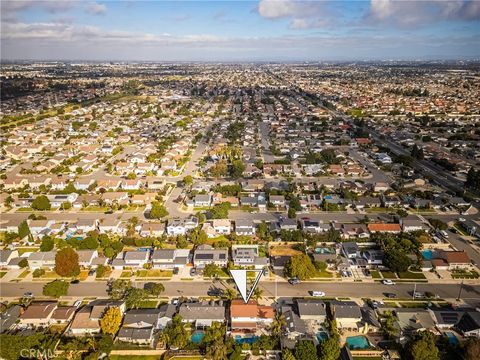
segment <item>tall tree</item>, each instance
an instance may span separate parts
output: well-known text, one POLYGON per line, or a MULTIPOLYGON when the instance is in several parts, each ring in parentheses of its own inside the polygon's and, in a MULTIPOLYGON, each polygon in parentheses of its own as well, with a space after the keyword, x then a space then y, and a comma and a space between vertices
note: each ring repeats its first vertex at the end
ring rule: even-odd
POLYGON ((103 333, 106 334, 115 335, 118 331, 120 327, 122 319, 122 314, 120 308, 116 307, 109 307, 100 320, 100 326, 103 333))
POLYGON ((59 275, 63 277, 71 277, 79 275, 80 273, 79 256, 73 248, 69 247, 65 247, 57 252, 55 259, 55 272, 59 275))

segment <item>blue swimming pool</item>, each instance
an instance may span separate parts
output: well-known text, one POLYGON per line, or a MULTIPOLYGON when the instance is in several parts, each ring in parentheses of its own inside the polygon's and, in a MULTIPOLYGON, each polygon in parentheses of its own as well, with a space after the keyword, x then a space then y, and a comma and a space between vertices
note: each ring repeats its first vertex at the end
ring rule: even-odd
POLYGON ((447 332, 445 333, 447 337, 450 344, 455 346, 459 344, 458 338, 451 332, 447 332))
POLYGON ((192 333, 191 338, 192 343, 196 344, 200 344, 202 341, 205 334, 203 331, 194 331, 196 332, 192 333))
POLYGON ((422 255, 425 260, 432 260, 433 256, 433 253, 434 251, 430 249, 427 249, 422 251, 422 255))
POLYGON ((236 334, 235 339, 236 344, 240 344, 240 345, 245 343, 250 345, 257 341, 258 340, 258 336, 243 337, 239 335, 237 335, 236 334))
POLYGON ((315 253, 320 254, 333 254, 335 253, 335 249, 327 247, 319 247, 315 248, 315 253))
POLYGON ((325 331, 319 331, 316 335, 316 337, 319 343, 320 342, 321 342, 327 339, 328 339, 328 333, 325 331))
POLYGON ((371 346, 368 340, 365 336, 358 336, 348 337, 346 338, 346 342, 348 345, 350 350, 361 349, 367 349, 371 346))

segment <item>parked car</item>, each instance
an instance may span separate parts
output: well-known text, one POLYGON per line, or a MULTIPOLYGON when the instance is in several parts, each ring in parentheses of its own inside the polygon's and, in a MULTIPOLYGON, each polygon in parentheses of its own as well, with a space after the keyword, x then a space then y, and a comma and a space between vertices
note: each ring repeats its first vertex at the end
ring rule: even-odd
POLYGON ((291 278, 287 281, 292 285, 300 284, 302 282, 297 278, 291 278))
POLYGON ((394 293, 384 293, 385 296, 390 299, 396 298, 398 296, 394 293))
POLYGON ((32 292, 25 292, 23 295, 24 297, 29 298, 33 298, 34 296, 32 292))
POLYGON ((210 296, 221 296, 223 295, 223 291, 221 289, 213 288, 215 289, 210 289, 207 291, 207 295, 210 296))
POLYGON ((383 279, 382 282, 382 284, 387 285, 395 285, 395 282, 391 281, 393 280, 387 279, 383 279))
POLYGON ((80 280, 79 279, 75 279, 71 281, 70 284, 76 284, 80 283, 80 280))
POLYGON ((326 296, 325 292, 319 291, 311 291, 311 295, 314 297, 322 297, 326 296))
POLYGON ((194 268, 193 267, 190 271, 190 276, 195 276, 196 274, 196 269, 194 268))
POLYGON ((176 275, 179 273, 179 268, 177 267, 176 266, 173 270, 173 274, 176 275))
POLYGON ((413 298, 416 299, 421 299, 425 298, 425 294, 421 293, 423 292, 418 292, 417 291, 413 292, 413 298))

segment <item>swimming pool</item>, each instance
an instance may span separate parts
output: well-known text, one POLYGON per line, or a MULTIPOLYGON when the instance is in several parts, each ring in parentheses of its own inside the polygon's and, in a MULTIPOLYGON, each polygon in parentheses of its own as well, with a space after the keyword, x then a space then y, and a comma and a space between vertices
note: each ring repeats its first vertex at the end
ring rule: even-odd
POLYGON ((192 333, 191 338, 192 343, 196 344, 200 344, 202 341, 205 334, 203 331, 194 331, 196 332, 192 333))
POLYGON ((426 249, 428 250, 424 250, 421 252, 424 259, 427 260, 432 260, 434 251, 430 249, 426 249))
POLYGON ((236 334, 235 339, 236 344, 244 344, 244 343, 252 345, 250 344, 252 344, 258 340, 258 336, 254 335, 255 336, 243 337, 239 335, 237 335, 236 334))
POLYGON ((335 253, 335 249, 327 247, 319 247, 315 248, 315 253, 320 254, 333 254, 335 253))
POLYGON ((360 335, 360 336, 347 337, 346 339, 346 343, 348 344, 350 350, 361 349, 367 349, 371 346, 368 340, 365 336, 360 335))
POLYGON ((447 337, 450 344, 455 346, 459 344, 458 338, 451 332, 447 332, 445 333, 447 337))
POLYGON ((318 333, 317 331, 316 337, 319 343, 320 342, 321 342, 327 339, 328 339, 328 333, 325 331, 319 331, 318 333))

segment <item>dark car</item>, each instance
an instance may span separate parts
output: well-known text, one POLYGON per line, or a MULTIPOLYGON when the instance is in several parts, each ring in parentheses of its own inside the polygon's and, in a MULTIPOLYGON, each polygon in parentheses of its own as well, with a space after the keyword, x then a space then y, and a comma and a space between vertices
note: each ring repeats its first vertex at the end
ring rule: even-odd
POLYGON ((179 268, 175 267, 173 270, 173 274, 176 275, 179 273, 179 268))
POLYGON ((210 296, 221 296, 223 295, 223 291, 220 289, 210 289, 207 291, 207 295, 210 296))
POLYGON ((300 284, 302 282, 297 278, 291 278, 287 281, 292 285, 300 284))
POLYGON ((392 299, 397 297, 398 296, 394 293, 385 293, 384 295, 388 298, 392 299))
POLYGON ((80 283, 80 280, 79 279, 75 279, 71 281, 70 284, 76 284, 80 283))

